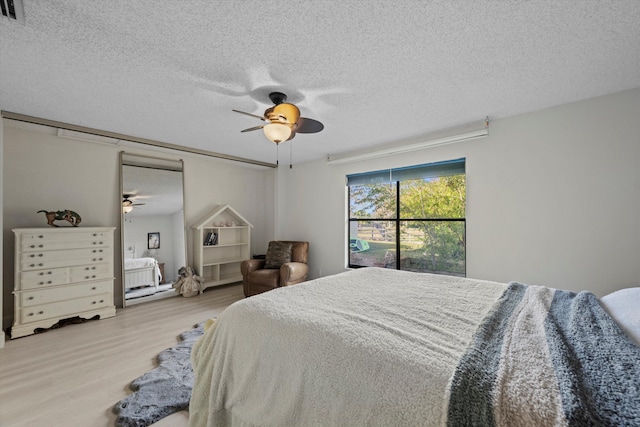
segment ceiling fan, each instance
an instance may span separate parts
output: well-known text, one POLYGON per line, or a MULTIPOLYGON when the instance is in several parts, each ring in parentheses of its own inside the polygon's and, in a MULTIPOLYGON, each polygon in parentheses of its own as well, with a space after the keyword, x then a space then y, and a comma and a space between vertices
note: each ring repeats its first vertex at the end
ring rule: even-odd
POLYGON ((122 205, 123 213, 128 213, 132 211, 134 206, 141 206, 146 204, 144 203, 135 203, 131 200, 129 200, 137 195, 133 194, 123 194, 123 198, 122 205))
POLYGON ((275 105, 267 109, 262 117, 257 115, 237 110, 232 111, 247 115, 261 120, 268 123, 262 125, 249 128, 243 130, 240 132, 247 132, 262 129, 266 137, 277 145, 285 141, 293 139, 297 133, 316 133, 324 130, 324 125, 320 122, 310 118, 300 117, 300 110, 294 104, 286 103, 287 96, 283 93, 279 92, 273 92, 269 94, 269 98, 275 105))

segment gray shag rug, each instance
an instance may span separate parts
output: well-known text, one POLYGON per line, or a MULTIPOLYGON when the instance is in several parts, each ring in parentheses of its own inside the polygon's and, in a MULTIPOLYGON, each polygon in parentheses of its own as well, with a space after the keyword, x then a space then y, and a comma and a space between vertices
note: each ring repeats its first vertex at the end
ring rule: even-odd
POLYGON ((116 404, 112 410, 118 415, 116 421, 116 427, 146 427, 173 413, 188 409, 189 403, 194 382, 194 375, 190 359, 191 348, 195 342, 204 332, 204 322, 198 324, 191 330, 183 332, 179 337, 180 341, 176 346, 162 351, 157 357, 159 366, 133 381, 129 386, 134 392, 116 404))

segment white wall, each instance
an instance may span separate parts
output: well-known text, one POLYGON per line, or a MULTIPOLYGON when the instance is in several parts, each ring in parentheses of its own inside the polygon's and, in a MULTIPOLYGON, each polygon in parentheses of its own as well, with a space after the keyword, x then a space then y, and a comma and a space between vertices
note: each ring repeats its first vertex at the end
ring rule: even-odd
POLYGON ((301 239, 310 241, 310 265, 312 278, 344 271, 346 255, 345 230, 346 223, 345 174, 466 157, 467 172, 467 277, 507 282, 512 280, 573 290, 589 289, 599 296, 620 288, 640 285, 640 88, 620 93, 534 112, 492 122, 489 136, 481 139, 344 165, 330 166, 323 160, 294 165, 293 169, 278 170, 278 206, 276 232, 278 239, 301 239))
MULTIPOLYGON (((121 200, 119 177, 119 152, 123 150, 128 152, 184 160, 185 204, 185 219, 188 227, 216 204, 229 204, 253 224, 252 247, 262 248, 273 238, 275 173, 272 169, 184 153, 167 154, 151 150, 128 148, 55 137, 55 131, 45 127, 22 124, 4 119, 4 150, 3 157, 4 177, 3 212, 3 328, 10 327, 13 316, 13 238, 12 227, 46 227, 45 216, 37 210, 72 209, 82 216, 81 226, 115 226, 115 278, 116 305, 121 305, 122 286, 121 281, 120 224, 121 200)), ((189 241, 192 236, 188 233, 189 264, 193 265, 189 241)))

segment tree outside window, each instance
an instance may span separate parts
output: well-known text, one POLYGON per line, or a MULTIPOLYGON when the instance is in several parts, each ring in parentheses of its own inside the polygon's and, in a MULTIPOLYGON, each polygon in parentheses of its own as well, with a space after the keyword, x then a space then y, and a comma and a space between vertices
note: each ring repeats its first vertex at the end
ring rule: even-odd
POLYGON ((464 171, 464 160, 456 160, 453 167, 442 167, 442 163, 416 166, 407 173, 406 168, 395 174, 385 171, 379 175, 388 182, 365 182, 377 180, 368 175, 366 180, 349 177, 349 267, 375 266, 413 271, 448 274, 464 276, 466 268, 465 218, 466 182, 464 171))

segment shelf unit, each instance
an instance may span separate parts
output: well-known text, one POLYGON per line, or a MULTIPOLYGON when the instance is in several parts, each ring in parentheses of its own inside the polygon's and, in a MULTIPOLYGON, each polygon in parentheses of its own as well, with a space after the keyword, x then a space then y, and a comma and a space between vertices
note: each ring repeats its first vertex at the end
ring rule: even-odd
POLYGON ((209 287, 242 281, 240 266, 242 261, 250 258, 250 233, 253 226, 241 215, 228 205, 218 205, 204 217, 193 225, 194 263, 196 273, 204 279, 203 290, 209 287))

